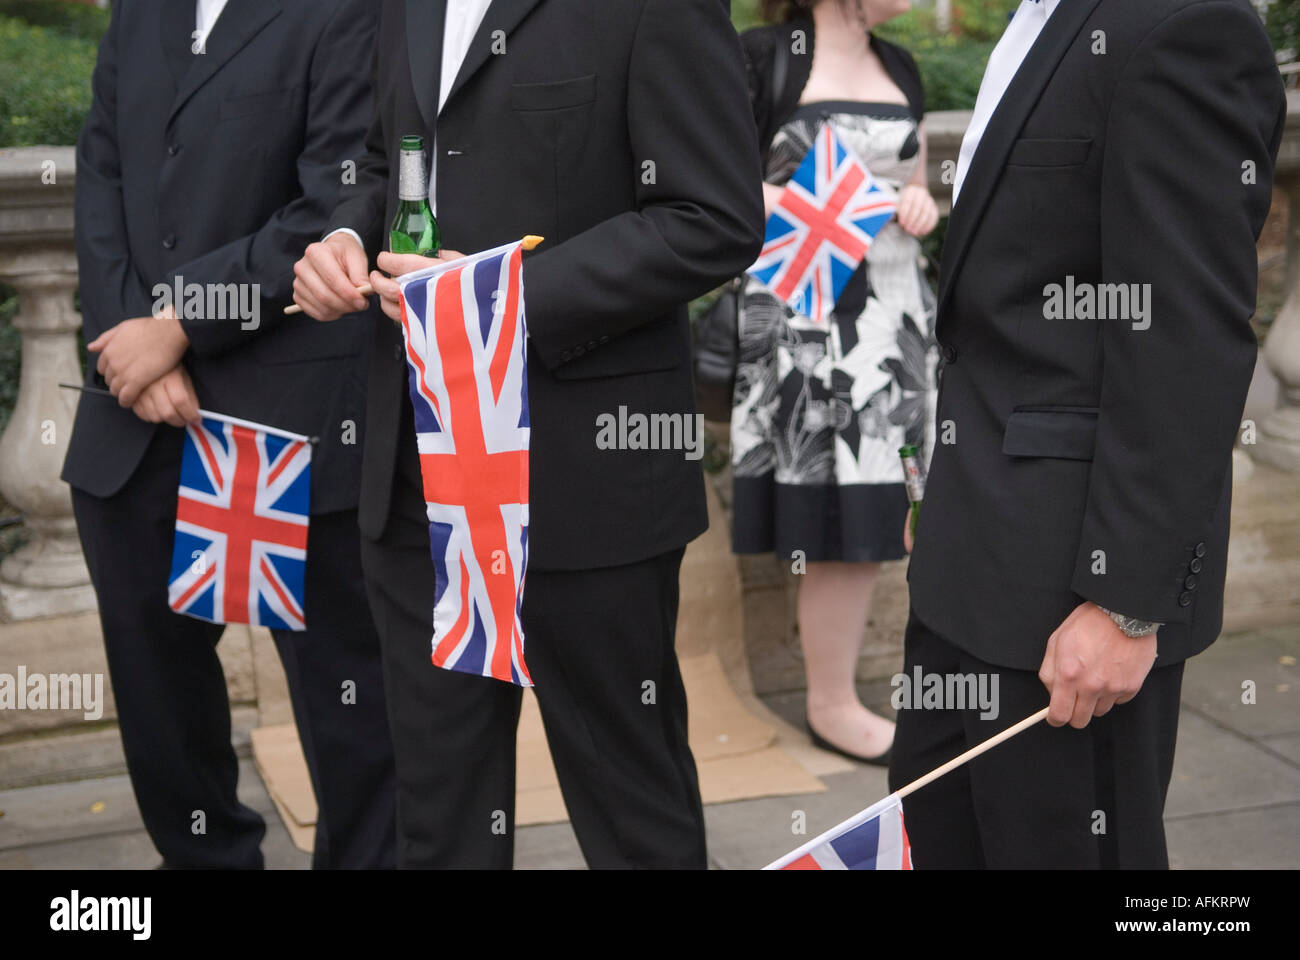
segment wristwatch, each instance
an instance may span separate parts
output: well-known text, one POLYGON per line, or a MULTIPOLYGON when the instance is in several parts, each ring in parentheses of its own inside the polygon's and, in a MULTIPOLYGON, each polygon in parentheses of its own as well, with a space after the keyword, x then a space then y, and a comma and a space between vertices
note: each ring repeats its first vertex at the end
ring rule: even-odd
POLYGON ((1101 608, 1127 637, 1135 639, 1147 636, 1157 631, 1162 624, 1160 622, 1143 620, 1126 616, 1101 608))

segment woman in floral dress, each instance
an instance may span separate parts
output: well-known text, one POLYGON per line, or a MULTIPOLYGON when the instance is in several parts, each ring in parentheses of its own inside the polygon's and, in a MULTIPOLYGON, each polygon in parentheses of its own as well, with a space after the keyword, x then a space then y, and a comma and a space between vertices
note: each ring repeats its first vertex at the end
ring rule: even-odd
POLYGON ((765 196, 770 213, 822 127, 827 122, 877 180, 898 194, 898 214, 881 232, 824 322, 800 315, 750 276, 742 288, 739 361, 731 426, 734 478, 734 548, 737 553, 775 552, 801 574, 797 616, 808 681, 808 725, 816 743, 865 762, 888 763, 894 723, 869 711, 856 695, 855 669, 880 563, 905 556, 902 534, 907 505, 898 448, 915 443, 928 457, 934 403, 933 294, 924 274, 919 240, 937 224, 938 212, 927 190, 920 76, 910 54, 870 33, 872 27, 908 9, 908 0, 767 0, 764 10, 772 24, 744 34, 756 121, 765 143, 765 196), (793 55, 777 56, 783 44, 793 55))

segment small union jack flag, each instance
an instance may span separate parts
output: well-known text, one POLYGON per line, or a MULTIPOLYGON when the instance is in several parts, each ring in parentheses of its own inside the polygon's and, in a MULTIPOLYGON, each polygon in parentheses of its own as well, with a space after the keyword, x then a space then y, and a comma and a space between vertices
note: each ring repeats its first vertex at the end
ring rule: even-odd
POLYGON ((181 468, 171 570, 168 584, 169 607, 179 613, 212 622, 258 625, 281 630, 305 630, 305 572, 309 517, 311 447, 308 438, 201 410, 202 422, 187 428, 181 468))
POLYGON ((435 666, 529 686, 533 685, 525 663, 521 615, 529 529, 529 417, 521 241, 397 278, 402 291, 402 322, 436 583, 431 657, 435 666))
POLYGON ((892 794, 770 864, 763 869, 805 870, 912 870, 910 845, 904 823, 902 801, 896 794, 892 794))
POLYGON ((809 151, 787 185, 779 204, 767 220, 765 242, 758 258, 747 271, 797 312, 819 323, 829 318, 838 297, 867 254, 876 235, 893 216, 898 206, 895 194, 874 181, 869 171, 844 145, 829 121, 819 130, 809 151))

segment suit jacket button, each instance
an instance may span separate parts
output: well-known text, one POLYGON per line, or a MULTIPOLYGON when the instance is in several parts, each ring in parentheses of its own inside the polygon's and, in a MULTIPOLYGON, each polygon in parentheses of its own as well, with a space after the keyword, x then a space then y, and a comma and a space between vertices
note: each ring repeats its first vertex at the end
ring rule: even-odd
POLYGON ((1194 575, 1188 575, 1185 579, 1183 584, 1186 590, 1190 591, 1195 589, 1197 582, 1197 577, 1194 575))
POLYGON ((169 234, 164 237, 162 242, 164 247, 169 250, 173 249, 176 244, 176 238, 174 234, 169 234))
POLYGON ((567 361, 571 359, 571 352, 566 350, 561 353, 560 359, 563 361, 567 361))
POLYGON ((180 145, 173 143, 168 145, 167 150, 168 156, 174 157, 180 152, 180 145))
POLYGON ((1192 593, 1185 591, 1178 597, 1178 603, 1180 607, 1187 607, 1191 605, 1192 601, 1192 593))
POLYGON ((1201 572, 1203 565, 1201 559, 1197 558, 1193 558, 1189 563, 1189 569, 1193 574, 1197 574, 1201 572))
POLYGON ((601 336, 599 339, 599 343, 604 344, 609 341, 609 336, 601 336))
POLYGON ((1207 552, 1207 547, 1205 542, 1199 542, 1194 549, 1195 556, 1198 558, 1203 558, 1207 552))
POLYGON ((950 344, 944 346, 942 349, 942 356, 946 364, 955 364, 958 354, 957 348, 950 344))

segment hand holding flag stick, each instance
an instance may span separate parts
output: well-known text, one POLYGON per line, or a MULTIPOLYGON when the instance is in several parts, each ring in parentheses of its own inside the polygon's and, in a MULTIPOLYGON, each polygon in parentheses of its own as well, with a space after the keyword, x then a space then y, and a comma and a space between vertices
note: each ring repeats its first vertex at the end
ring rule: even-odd
POLYGON ((763 868, 767 870, 786 869, 911 869, 910 849, 903 823, 902 799, 978 756, 1047 718, 1049 708, 1045 707, 924 775, 763 868))
MULTIPOLYGON (((530 251, 543 242, 545 238, 535 235, 528 235, 522 238, 523 250, 530 251)), ((373 284, 367 283, 356 287, 357 294, 364 297, 372 296, 375 292, 373 284)), ((286 307, 283 311, 285 315, 295 315, 303 312, 303 308, 296 303, 286 307)), ((429 259, 438 259, 434 257, 429 259)))

